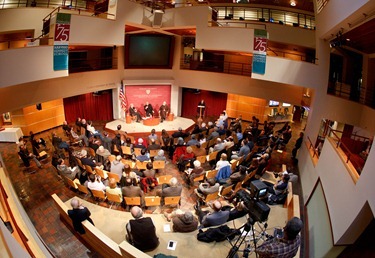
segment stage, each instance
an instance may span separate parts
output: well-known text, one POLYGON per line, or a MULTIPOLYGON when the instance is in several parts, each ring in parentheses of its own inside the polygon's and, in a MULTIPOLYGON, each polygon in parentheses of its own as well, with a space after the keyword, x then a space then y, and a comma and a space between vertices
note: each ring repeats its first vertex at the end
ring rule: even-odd
POLYGON ((195 125, 195 121, 191 119, 180 117, 175 117, 174 121, 165 121, 154 126, 147 126, 143 124, 143 120, 141 123, 133 122, 127 124, 125 120, 121 120, 119 119, 109 122, 105 125, 106 130, 113 132, 116 130, 118 125, 122 125, 122 131, 126 131, 129 135, 140 136, 146 134, 150 134, 151 130, 155 129, 159 136, 163 128, 169 133, 177 131, 180 126, 184 130, 190 130, 195 125))

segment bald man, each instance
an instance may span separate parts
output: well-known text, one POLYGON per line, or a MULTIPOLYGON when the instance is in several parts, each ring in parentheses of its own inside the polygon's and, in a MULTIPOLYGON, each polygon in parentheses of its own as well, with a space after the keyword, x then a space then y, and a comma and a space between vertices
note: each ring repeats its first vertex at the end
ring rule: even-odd
POLYGON ((153 250, 159 245, 159 241, 156 235, 156 230, 153 222, 150 217, 143 217, 143 212, 141 208, 137 206, 133 206, 130 211, 134 219, 130 220, 129 221, 126 226, 127 234, 127 240, 133 245, 140 250, 145 252, 153 250))
POLYGON ((72 220, 74 229, 81 234, 85 234, 85 231, 82 225, 82 221, 88 220, 91 224, 95 225, 90 217, 91 214, 87 207, 85 207, 80 203, 78 199, 74 198, 71 201, 72 210, 68 210, 68 214, 69 216, 72 220))
POLYGON ((213 210, 213 212, 202 211, 198 203, 194 207, 196 210, 200 223, 200 228, 214 226, 220 225, 227 222, 227 221, 229 217, 229 211, 222 211, 222 206, 221 202, 216 200, 210 205, 213 210))

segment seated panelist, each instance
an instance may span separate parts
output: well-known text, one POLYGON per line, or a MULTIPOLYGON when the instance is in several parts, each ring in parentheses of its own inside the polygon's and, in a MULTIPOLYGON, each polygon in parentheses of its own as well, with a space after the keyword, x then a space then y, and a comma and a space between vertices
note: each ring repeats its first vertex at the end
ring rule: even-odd
POLYGON ((140 122, 142 119, 140 114, 136 108, 135 108, 133 103, 130 104, 129 112, 132 117, 136 117, 136 122, 140 122))
POLYGON ((151 104, 148 103, 150 102, 146 102, 146 104, 144 106, 144 110, 146 114, 146 117, 153 117, 154 112, 153 108, 151 104))

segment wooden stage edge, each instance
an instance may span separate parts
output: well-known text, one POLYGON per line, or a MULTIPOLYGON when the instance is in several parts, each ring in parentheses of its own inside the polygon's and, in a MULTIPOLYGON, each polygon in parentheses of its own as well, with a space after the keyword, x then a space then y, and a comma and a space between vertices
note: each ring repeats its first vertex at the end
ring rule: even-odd
POLYGON ((125 119, 117 119, 107 123, 105 126, 106 131, 114 134, 117 129, 117 125, 121 125, 122 128, 121 131, 126 132, 130 135, 136 137, 146 137, 150 134, 152 129, 155 129, 157 135, 161 135, 162 129, 165 129, 168 133, 170 135, 178 130, 179 126, 185 131, 191 131, 196 123, 196 121, 187 118, 179 117, 175 117, 174 121, 165 121, 154 126, 148 126, 143 124, 143 122, 139 123, 134 122, 130 123, 126 123, 125 119))

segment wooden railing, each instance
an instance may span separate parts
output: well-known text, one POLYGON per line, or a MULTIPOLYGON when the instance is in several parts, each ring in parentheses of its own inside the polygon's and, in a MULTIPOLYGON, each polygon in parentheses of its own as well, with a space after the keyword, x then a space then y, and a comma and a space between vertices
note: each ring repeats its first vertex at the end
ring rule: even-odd
POLYGON ((312 155, 313 159, 315 157, 319 158, 319 153, 317 149, 315 147, 315 145, 314 145, 309 137, 307 137, 307 138, 309 142, 309 149, 313 151, 313 157, 312 155))

